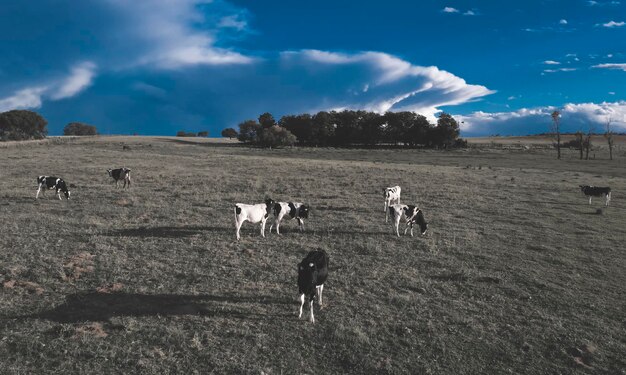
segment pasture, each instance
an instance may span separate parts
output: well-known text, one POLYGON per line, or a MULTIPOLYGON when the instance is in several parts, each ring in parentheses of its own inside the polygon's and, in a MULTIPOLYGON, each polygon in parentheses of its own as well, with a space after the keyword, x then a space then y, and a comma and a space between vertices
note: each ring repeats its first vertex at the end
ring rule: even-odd
POLYGON ((572 149, 558 162, 553 151, 481 149, 450 151, 302 148, 270 150, 244 148, 228 141, 147 137, 99 137, 7 145, 0 152, 0 374, 50 373, 240 373, 273 374, 373 373, 468 374, 489 373, 626 374, 626 349, 626 168, 623 148, 612 163, 599 153, 595 160, 579 161, 572 149), (305 202, 313 207, 302 234, 294 221, 283 221, 280 236, 272 233, 261 239, 258 225, 243 224, 241 241, 235 241, 234 203, 261 203, 265 197, 305 202), (329 277, 324 290, 324 309, 315 306, 315 325, 297 319, 297 264, 308 251, 323 248, 330 256, 329 277), (401 185, 403 204, 418 203, 430 225, 425 237, 393 236, 391 225, 384 223, 382 187, 401 185), (59 201, 52 192, 35 201, 37 175, 62 176, 70 186, 71 201, 59 201), (582 184, 609 186, 613 189, 612 205, 605 209, 603 199, 595 199, 591 207, 577 187, 582 184), (116 190, 106 168, 131 167, 134 186, 116 190))

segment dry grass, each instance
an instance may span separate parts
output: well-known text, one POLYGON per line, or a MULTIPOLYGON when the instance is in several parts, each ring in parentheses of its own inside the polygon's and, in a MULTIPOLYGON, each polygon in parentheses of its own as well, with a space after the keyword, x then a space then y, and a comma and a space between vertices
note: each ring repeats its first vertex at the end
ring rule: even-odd
POLYGON ((557 162, 551 152, 533 149, 520 151, 478 149, 450 152, 403 150, 289 149, 277 150, 246 149, 228 141, 143 137, 97 137, 62 143, 29 144, 0 150, 0 229, 0 279, 4 285, 0 291, 0 373, 430 373, 434 374, 519 373, 625 373, 626 256, 623 250, 626 216, 624 155, 611 163, 599 152, 596 159, 580 162, 573 151, 557 162), (266 197, 307 202, 314 208, 302 234, 295 223, 283 222, 283 234, 260 238, 257 225, 244 224, 241 242, 235 242, 232 207, 235 202, 259 203, 266 197), (331 259, 323 311, 316 308, 316 325, 297 319, 296 265, 309 250, 324 247, 331 259), (384 218, 381 187, 402 185, 404 203, 418 202, 431 226, 426 237, 394 237, 384 218), (35 201, 35 177, 41 174, 56 174, 75 186, 69 203, 51 196, 35 201), (579 184, 610 185, 613 189, 612 205, 597 216, 600 200, 589 206, 577 188, 579 184), (122 166, 133 169, 133 188, 116 190, 105 169, 122 166), (41 294, 24 290, 28 282, 43 288, 41 294))

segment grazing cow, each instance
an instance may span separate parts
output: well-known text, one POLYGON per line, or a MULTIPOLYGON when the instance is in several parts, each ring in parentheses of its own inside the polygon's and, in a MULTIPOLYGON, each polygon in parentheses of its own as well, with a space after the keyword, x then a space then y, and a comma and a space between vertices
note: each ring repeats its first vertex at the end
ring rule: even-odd
POLYGON ((385 222, 388 222, 388 207, 395 202, 396 204, 400 204, 401 186, 393 186, 395 187, 390 187, 383 189, 384 197, 385 198, 384 211, 386 214, 385 218, 385 222))
POLYGON ((322 295, 324 284, 328 275, 328 271, 329 257, 324 250, 309 252, 305 258, 298 264, 298 285, 301 303, 299 313, 299 318, 301 318, 306 295, 309 301, 310 311, 310 319, 311 324, 315 322, 313 311, 313 304, 315 296, 318 292, 318 303, 322 308, 322 295))
POLYGON ((114 179, 116 184, 116 188, 120 187, 119 186, 119 183, 122 179, 124 182, 123 188, 126 188, 127 184, 129 188, 131 185, 131 178, 130 174, 131 170, 125 167, 121 168, 115 169, 107 169, 108 175, 114 179))
POLYGON ((270 214, 275 202, 271 199, 267 198, 264 203, 252 205, 238 203, 235 205, 236 233, 237 240, 240 240, 240 229, 243 223, 246 221, 253 223, 261 223, 261 233, 262 237, 265 237, 264 233, 266 222, 270 214))
POLYGON ((399 236, 399 223, 403 216, 405 217, 407 227, 405 229, 404 234, 406 235, 407 230, 410 229, 411 236, 413 236, 413 225, 415 224, 419 225, 421 235, 425 234, 429 224, 425 221, 423 213, 417 206, 411 205, 406 205, 394 204, 389 207, 389 214, 391 215, 397 236, 399 236))
POLYGON ((592 197, 600 197, 605 196, 605 206, 608 206, 611 199, 611 187, 600 187, 584 185, 579 185, 580 188, 584 195, 589 197, 589 205, 592 201, 592 197))
POLYGON ((60 201, 62 199, 60 193, 63 192, 68 201, 70 197, 70 192, 68 189, 67 185, 63 179, 51 176, 39 176, 37 179, 38 189, 36 195, 36 200, 41 192, 45 195, 45 190, 50 190, 55 189, 57 195, 60 201))
POLYGON ((280 235, 279 228, 282 219, 286 217, 290 219, 296 219, 298 223, 300 230, 304 232, 304 223, 303 219, 308 218, 309 211, 309 207, 303 203, 295 202, 276 202, 273 208, 273 212, 275 217, 275 221, 270 227, 270 233, 271 233, 273 226, 276 225, 276 233, 280 235))

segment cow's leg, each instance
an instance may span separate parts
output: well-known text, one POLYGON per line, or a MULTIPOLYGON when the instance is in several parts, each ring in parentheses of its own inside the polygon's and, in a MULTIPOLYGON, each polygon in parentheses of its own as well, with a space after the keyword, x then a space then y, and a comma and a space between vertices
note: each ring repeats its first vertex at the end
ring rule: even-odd
POLYGON ((398 237, 400 237, 399 233, 399 229, 400 215, 398 215, 398 216, 394 218, 394 221, 395 231, 398 237))
POLYGON ((301 303, 299 311, 299 316, 297 317, 301 318, 303 310, 303 306, 305 301, 305 294, 301 294, 300 297, 300 301, 301 303))
POLYGON ((267 221, 267 217, 265 217, 261 222, 261 236, 264 237, 265 237, 264 233, 265 229, 265 226, 267 221))
POLYGON ((386 200, 385 203, 385 223, 389 222, 388 221, 389 210, 388 209, 390 204, 388 203, 391 203, 386 200))
POLYGON ((606 196, 605 206, 609 206, 609 204, 611 197, 610 193, 609 192, 606 196))
POLYGON ((320 285, 316 287, 318 290, 318 302, 321 309, 322 306, 322 294, 324 286, 322 283, 321 285, 320 285))
POLYGON ((236 222, 235 220, 236 228, 236 236, 237 240, 240 240, 240 229, 243 223, 243 220, 240 221, 238 217, 236 217, 236 222))
POLYGON ((37 191, 36 195, 36 199, 38 199, 38 197, 42 189, 42 185, 40 184, 37 191))
POLYGON ((61 200, 62 200, 60 193, 60 189, 57 188, 56 191, 57 195, 60 201, 61 200))
POLYGON ((315 323, 314 315, 313 310, 313 306, 314 298, 310 298, 310 303, 309 301, 310 309, 310 321, 311 323, 315 323))
POLYGON ((304 231, 304 223, 302 219, 301 218, 297 218, 300 231, 304 231))

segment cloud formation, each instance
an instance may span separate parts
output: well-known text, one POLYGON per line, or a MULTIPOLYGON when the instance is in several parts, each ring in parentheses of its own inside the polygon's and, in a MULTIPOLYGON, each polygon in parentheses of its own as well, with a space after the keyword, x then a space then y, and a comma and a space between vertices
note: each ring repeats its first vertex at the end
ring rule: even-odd
POLYGON ((592 68, 610 69, 626 71, 626 63, 603 63, 605 64, 600 64, 592 66, 592 68))
POLYGON ((612 20, 610 21, 602 24, 600 25, 606 28, 615 28, 624 26, 626 23, 623 21, 618 22, 612 20))
POLYGON ((615 102, 589 103, 569 103, 560 108, 551 106, 532 108, 525 108, 511 112, 499 112, 495 113, 477 112, 464 116, 454 116, 459 120, 464 122, 461 126, 463 135, 467 136, 500 134, 505 135, 524 135, 549 132, 551 122, 551 113, 556 110, 560 110, 562 117, 561 122, 562 132, 574 132, 580 130, 586 131, 590 127, 596 131, 601 131, 607 119, 611 118, 616 131, 626 131, 626 101, 619 101, 615 102))

